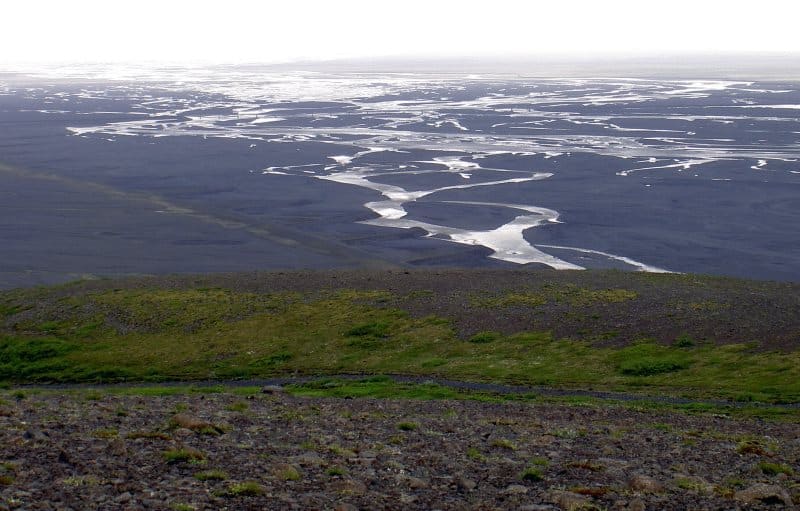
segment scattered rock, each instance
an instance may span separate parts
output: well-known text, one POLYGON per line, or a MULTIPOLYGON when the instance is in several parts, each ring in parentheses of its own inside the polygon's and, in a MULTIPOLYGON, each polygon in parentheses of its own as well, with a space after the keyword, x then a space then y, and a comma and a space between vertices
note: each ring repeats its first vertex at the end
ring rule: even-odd
POLYGON ((263 387, 262 386, 261 392, 265 394, 280 394, 285 392, 285 390, 282 386, 278 385, 267 385, 263 387))
POLYGON ((511 484, 502 491, 502 493, 510 495, 517 495, 524 494, 528 493, 529 489, 525 486, 517 484, 511 484))
POLYGON ((627 508, 628 511, 646 511, 646 506, 643 500, 639 498, 634 498, 628 503, 627 508))
POLYGON ((632 490, 647 493, 660 493, 664 491, 664 485, 655 479, 649 476, 641 474, 635 474, 628 480, 628 487, 632 490))
POLYGON ((590 500, 579 494, 566 491, 559 491, 557 490, 550 493, 548 500, 555 504, 565 511, 577 511, 581 509, 586 508, 590 505, 590 500))
POLYGON ((184 428, 192 431, 196 433, 217 434, 221 434, 225 431, 223 428, 210 422, 187 414, 180 413, 173 416, 170 420, 170 427, 177 429, 184 428))
POLYGON ((417 501, 417 497, 415 495, 411 495, 403 493, 401 493, 399 499, 400 503, 405 504, 412 504, 417 501))
POLYGON ((120 438, 114 438, 109 442, 108 449, 109 454, 113 456, 125 456, 127 453, 127 448, 124 441, 120 438))
POLYGON ((712 493, 714 490, 714 486, 701 477, 688 475, 677 475, 674 480, 674 484, 680 488, 703 493, 712 493))
POLYGON ((413 489, 421 489, 426 488, 430 485, 426 481, 412 476, 398 476, 397 480, 399 484, 403 484, 413 489))
POLYGON ((48 434, 37 429, 27 429, 22 435, 24 439, 35 442, 45 442, 49 440, 48 434))
POLYGON ((58 458, 58 462, 64 464, 71 464, 71 462, 70 457, 66 451, 62 449, 62 450, 59 451, 58 458))
POLYGON ((474 480, 461 476, 456 479, 456 484, 459 490, 467 492, 471 491, 476 488, 477 484, 474 480))
POLYGON ((780 504, 788 506, 792 506, 793 502, 787 491, 783 488, 779 486, 762 483, 758 483, 735 493, 734 498, 739 501, 750 504, 780 504))
POLYGON ((367 490, 366 485, 361 481, 354 479, 343 479, 345 480, 335 481, 332 485, 333 490, 337 493, 343 495, 350 495, 357 496, 364 495, 367 490))
POLYGON ((132 500, 132 496, 130 492, 124 492, 115 498, 114 501, 118 503, 123 504, 130 502, 132 500))
POLYGON ((13 418, 0 417, 0 501, 26 510, 30 505, 62 511, 85 509, 87 501, 96 509, 162 509, 174 502, 202 509, 245 509, 253 505, 265 509, 425 509, 456 510, 472 505, 475 509, 521 511, 572 511, 602 508, 611 511, 641 511, 661 509, 764 509, 774 502, 778 509, 795 499, 792 476, 782 485, 775 476, 738 494, 694 491, 707 481, 723 481, 744 466, 755 466, 756 460, 743 460, 729 439, 739 435, 766 437, 781 446, 770 461, 790 465, 800 456, 796 425, 763 421, 721 421, 712 425, 721 435, 703 439, 703 451, 681 443, 681 437, 654 428, 651 443, 635 434, 625 435, 625 449, 605 458, 589 458, 590 463, 607 467, 605 471, 576 470, 572 463, 598 452, 609 440, 596 424, 609 424, 609 431, 633 430, 647 421, 669 423, 671 431, 708 429, 709 418, 596 407, 583 409, 543 403, 499 403, 312 398, 282 395, 250 401, 248 412, 231 416, 226 408, 242 399, 239 395, 207 393, 204 400, 192 394, 154 398, 139 396, 108 396, 103 410, 69 395, 37 395, 37 406, 20 406, 13 418), (233 425, 224 436, 210 438, 180 425, 163 438, 158 431, 178 406, 191 412, 180 413, 176 421, 196 429, 226 418, 233 425), (533 444, 543 431, 584 428, 587 434, 569 445, 560 438, 544 449, 533 444), (514 440, 518 450, 492 453, 484 446, 484 433, 514 440), (410 417, 425 417, 425 434, 399 435, 396 424, 410 417), (557 487, 523 482, 519 476, 529 466, 538 466, 557 487), (188 461, 165 463, 164 452, 178 449, 192 450, 188 461), (299 479, 271 472, 286 466, 302 472, 299 479), (515 423, 489 423, 486 417, 512 416, 515 423), (248 483, 258 483, 261 493, 257 498, 248 497, 248 483), (104 439, 92 433, 114 429, 121 435, 104 439), (666 460, 675 449, 683 470, 666 460), (38 431, 50 434, 47 442, 32 442, 38 431), (127 416, 114 414, 119 407, 131 411, 127 416), (606 494, 590 492, 593 488, 610 489, 606 494), (460 427, 445 430, 456 421, 460 427), (62 427, 52 424, 56 416, 62 427))
POLYGON ((325 462, 322 457, 315 453, 304 453, 293 458, 296 463, 302 466, 317 467, 322 466, 325 462))

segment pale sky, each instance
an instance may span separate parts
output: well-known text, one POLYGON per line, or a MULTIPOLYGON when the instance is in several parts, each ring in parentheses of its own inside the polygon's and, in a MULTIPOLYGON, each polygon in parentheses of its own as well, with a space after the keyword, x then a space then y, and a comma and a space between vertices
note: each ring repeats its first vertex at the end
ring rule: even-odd
POLYGON ((521 56, 563 54, 619 54, 751 52, 800 52, 800 0, 721 1, 713 0, 557 0, 553 1, 519 0, 404 0, 400 1, 362 0, 235 0, 213 1, 187 0, 3 0, 2 5, 3 24, 0 33, 0 64, 87 62, 161 62, 200 63, 283 62, 299 59, 325 59, 386 56, 521 56))

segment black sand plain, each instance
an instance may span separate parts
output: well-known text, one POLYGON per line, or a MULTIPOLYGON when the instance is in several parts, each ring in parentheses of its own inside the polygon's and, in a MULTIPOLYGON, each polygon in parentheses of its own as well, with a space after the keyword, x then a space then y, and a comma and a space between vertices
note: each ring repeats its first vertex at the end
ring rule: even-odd
MULTIPOLYGON (((0 97, 0 234, 0 288, 61 282, 82 277, 281 269, 450 267, 515 268, 516 264, 490 258, 491 250, 429 237, 420 229, 395 229, 357 223, 375 217, 363 204, 382 199, 377 191, 321 179, 299 172, 264 176, 261 168, 330 163, 329 156, 360 151, 359 128, 391 132, 379 115, 362 111, 365 104, 389 101, 417 101, 442 93, 456 101, 468 101, 501 91, 505 94, 556 89, 556 84, 524 82, 447 84, 348 101, 251 101, 248 106, 279 107, 285 120, 268 124, 273 134, 260 140, 193 134, 174 136, 74 135, 67 127, 89 127, 141 119, 142 93, 198 106, 191 112, 173 114, 178 124, 191 116, 231 113, 222 92, 161 90, 157 84, 33 82, 16 78, 0 97), (279 133, 321 128, 331 128, 331 135, 275 143, 279 133)), ((692 157, 710 140, 731 140, 723 146, 756 148, 686 170, 662 169, 617 176, 618 171, 644 166, 642 157, 629 159, 554 145, 555 155, 494 154, 475 160, 442 144, 366 155, 362 164, 393 166, 445 156, 462 156, 487 168, 535 170, 554 173, 550 179, 477 188, 444 190, 405 205, 414 219, 481 230, 509 221, 515 213, 500 208, 447 205, 447 201, 533 204, 559 211, 561 222, 527 230, 524 237, 533 244, 576 247, 612 253, 668 270, 789 281, 800 279, 800 178, 798 162, 770 159, 771 172, 753 170, 760 146, 766 154, 796 150, 800 122, 795 110, 734 108, 733 99, 800 104, 800 91, 794 83, 753 84, 751 92, 711 92, 704 96, 657 97, 646 102, 533 105, 522 100, 507 107, 533 109, 536 122, 552 112, 543 134, 570 134, 583 141, 609 134, 608 126, 566 124, 561 113, 578 111, 582 118, 629 115, 633 131, 614 134, 634 137, 636 143, 692 157), (694 145, 658 136, 661 130, 692 130, 700 140, 694 145), (730 122, 678 118, 708 113, 738 117, 730 122), (778 100, 758 88, 783 91, 778 100)), ((456 118, 467 130, 409 122, 402 129, 428 139, 482 134, 501 139, 523 131, 500 125, 512 118, 505 109, 443 108, 437 115, 456 118)), ((625 268, 624 264, 589 253, 547 249, 549 253, 589 268, 625 268)), ((434 175, 394 175, 383 178, 412 190, 438 186, 434 175)), ((597 94, 611 93, 617 85, 596 83, 597 94)))

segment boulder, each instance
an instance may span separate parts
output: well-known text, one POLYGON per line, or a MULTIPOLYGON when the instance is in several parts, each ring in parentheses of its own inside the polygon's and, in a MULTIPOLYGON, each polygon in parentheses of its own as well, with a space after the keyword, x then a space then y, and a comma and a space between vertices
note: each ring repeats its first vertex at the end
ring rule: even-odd
POLYGON ((628 480, 628 487, 632 490, 647 493, 659 493, 664 491, 664 485, 652 477, 641 474, 635 474, 628 480))
POLYGON ((793 502, 787 491, 779 485, 771 485, 763 483, 758 483, 735 493, 734 498, 739 501, 750 504, 781 504, 787 506, 792 506, 793 502))
POLYGON ((555 504, 564 511, 576 511, 588 508, 591 506, 591 501, 584 496, 576 493, 565 491, 554 491, 549 494, 548 499, 551 502, 555 504))

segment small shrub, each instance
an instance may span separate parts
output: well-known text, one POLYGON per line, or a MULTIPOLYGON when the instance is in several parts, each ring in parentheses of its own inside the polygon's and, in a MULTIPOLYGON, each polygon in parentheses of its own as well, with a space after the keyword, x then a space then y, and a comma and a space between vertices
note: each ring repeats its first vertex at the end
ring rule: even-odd
POLYGON ((220 435, 226 431, 226 426, 222 425, 217 425, 199 418, 187 414, 179 413, 170 418, 169 425, 170 429, 182 428, 189 429, 199 434, 212 435, 220 435))
POLYGON ((100 429, 93 431, 92 436, 99 438, 107 439, 112 438, 116 438, 119 434, 117 429, 110 428, 112 429, 100 429))
POLYGON ((543 474, 540 468, 536 467, 529 467, 524 470, 520 476, 522 480, 527 481, 537 482, 543 480, 543 474))
POLYGON ((549 465, 549 461, 547 458, 541 457, 536 457, 531 460, 531 464, 535 466, 545 467, 549 465))
POLYGON ((138 438, 146 439, 169 440, 170 436, 165 433, 157 431, 150 432, 144 431, 135 431, 127 434, 126 437, 128 439, 140 439, 138 438))
POLYGON ((559 438, 570 439, 575 439, 581 436, 585 436, 585 432, 572 428, 560 428, 552 431, 552 435, 559 438))
POLYGON ((398 429, 402 431, 412 431, 416 430, 419 427, 417 423, 411 422, 402 422, 397 425, 398 429))
POLYGON ((71 486, 75 487, 99 485, 102 482, 97 477, 90 475, 86 475, 82 476, 76 476, 68 477, 62 480, 62 484, 66 486, 71 486))
POLYGON ((6 474, 2 474, 1 476, 0 474, 0 486, 7 486, 13 484, 13 483, 15 479, 13 475, 6 474))
POLYGON ((662 357, 664 358, 641 359, 621 362, 620 367, 620 371, 623 375, 632 376, 649 376, 673 372, 685 369, 689 366, 688 362, 675 357, 662 357))
POLYGON ((484 331, 476 334, 472 336, 469 340, 469 342, 479 344, 483 344, 490 343, 498 339, 503 336, 499 332, 493 331, 484 331))
POLYGON ((295 467, 291 466, 288 466, 281 469, 278 474, 280 478, 286 481, 299 481, 302 477, 299 471, 295 467))
POLYGON ((488 308, 521 307, 537 307, 546 304, 548 301, 547 297, 542 294, 529 292, 519 292, 515 293, 509 293, 505 295, 485 298, 483 299, 477 299, 473 301, 475 305, 488 308))
POLYGON ((170 505, 170 509, 173 511, 196 511, 196 507, 190 504, 184 503, 174 503, 170 505))
POLYGON ((344 468, 338 466, 334 466, 327 469, 326 474, 332 477, 335 476, 342 476, 346 475, 346 472, 344 468))
POLYGON ((758 468, 766 475, 774 476, 780 474, 793 475, 793 469, 789 466, 785 464, 781 464, 762 461, 758 463, 758 468))
POLYGON ((466 454, 468 458, 469 458, 476 461, 484 461, 486 460, 486 456, 481 453, 477 448, 472 447, 468 449, 466 454))
POLYGON ((698 480, 691 478, 679 478, 674 482, 678 488, 694 492, 705 493, 709 487, 698 480))
POLYGON ((695 346, 695 341, 687 334, 682 334, 676 338, 673 344, 676 347, 683 348, 687 348, 695 346))
POLYGON ((741 489, 746 487, 748 482, 747 480, 740 477, 733 476, 726 478, 725 483, 730 487, 736 489, 741 489))
POLYGON ((761 456, 765 456, 770 454, 767 448, 760 441, 752 439, 746 439, 748 440, 743 440, 738 443, 736 449, 737 453, 742 454, 755 454, 761 456))
POLYGON ((350 458, 355 456, 355 453, 351 450, 340 446, 336 444, 333 444, 327 449, 332 453, 341 457, 350 458))
POLYGON ((250 481, 251 482, 243 482, 232 484, 223 495, 227 496, 258 496, 264 493, 264 488, 259 483, 250 481))
POLYGON ((601 498, 611 491, 607 488, 597 487, 573 487, 569 489, 571 492, 596 498, 601 498))
POLYGON ((492 441, 491 446, 509 450, 516 450, 516 445, 511 441, 507 439, 501 438, 503 439, 496 439, 492 441))
POLYGON ((233 412, 246 412, 249 408, 249 404, 244 401, 237 401, 237 402, 230 404, 226 409, 233 412))
POLYGON ((390 325, 386 322, 374 321, 376 322, 365 323, 351 328, 345 332, 345 335, 349 337, 362 337, 385 338, 389 336, 389 331, 390 325))
POLYGON ((586 470, 593 472, 600 472, 605 470, 605 466, 601 464, 593 462, 587 459, 576 461, 569 463, 569 466, 586 470))
POLYGON ((218 426, 210 425, 209 426, 205 426, 196 430, 197 433, 203 435, 217 436, 223 433, 223 429, 218 426))
POLYGON ((273 366, 282 364, 287 362, 293 358, 293 354, 286 352, 279 352, 269 356, 263 360, 264 364, 269 366, 273 366))
POLYGON ((173 449, 163 452, 162 454, 166 462, 171 464, 185 462, 200 461, 204 459, 204 455, 199 450, 191 448, 182 448, 180 449, 173 449))
POLYGON ((208 394, 220 394, 225 392, 225 388, 221 385, 213 385, 209 386, 192 386, 189 388, 189 392, 195 394, 199 394, 203 395, 208 394))
POLYGON ((220 481, 228 479, 228 474, 221 470, 216 469, 212 469, 195 473, 194 476, 197 480, 202 481, 209 481, 216 480, 220 481))
POLYGON ((317 450, 318 446, 313 441, 307 440, 300 444, 300 447, 305 450, 313 451, 317 450))

